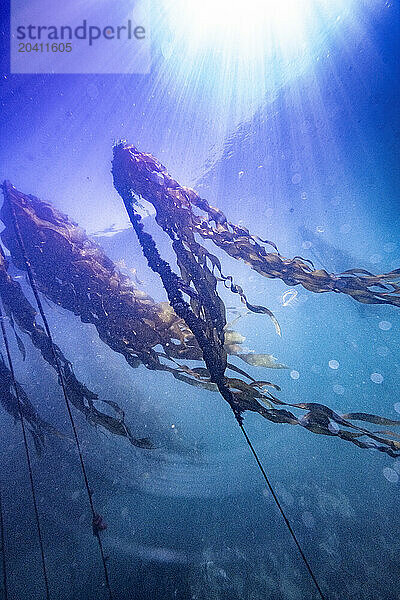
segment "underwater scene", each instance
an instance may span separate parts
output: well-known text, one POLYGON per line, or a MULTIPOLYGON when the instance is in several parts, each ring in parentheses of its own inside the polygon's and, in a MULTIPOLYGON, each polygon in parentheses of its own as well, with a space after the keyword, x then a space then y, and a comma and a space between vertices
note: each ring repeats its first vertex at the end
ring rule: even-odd
POLYGON ((125 0, 118 3, 118 23, 146 4, 135 31, 137 41, 148 35, 148 68, 108 57, 118 49, 107 41, 114 32, 102 2, 74 2, 59 9, 65 24, 74 11, 91 35, 86 51, 70 69, 53 56, 53 67, 16 66, 11 44, 29 33, 26 53, 44 53, 38 22, 51 31, 37 4, 34 25, 12 29, 29 4, 14 0, 1 11, 1 52, 0 373, 0 600, 400 600, 400 397, 400 220, 399 3, 395 0, 295 0, 269 1, 125 0), (88 25, 95 17, 107 25, 101 33, 88 25), (102 42, 97 67, 88 55, 102 42))

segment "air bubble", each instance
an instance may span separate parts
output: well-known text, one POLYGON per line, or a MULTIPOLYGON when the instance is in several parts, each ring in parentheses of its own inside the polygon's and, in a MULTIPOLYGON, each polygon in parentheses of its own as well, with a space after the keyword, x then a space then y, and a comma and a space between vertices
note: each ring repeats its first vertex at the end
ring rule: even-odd
POLYGON ((369 260, 372 264, 376 264, 380 262, 382 260, 382 256, 378 254, 373 254, 375 255, 371 255, 369 260))
POLYGON ((313 528, 315 525, 315 521, 313 516, 311 512, 307 511, 306 511, 302 514, 302 518, 304 525, 308 528, 313 528))
POLYGON ((395 251, 397 247, 397 246, 395 243, 391 242, 384 244, 383 248, 386 253, 391 253, 395 251))
POLYGON ((387 331, 391 329, 392 327, 392 326, 391 322, 387 321, 383 321, 379 322, 379 328, 384 331, 387 331))
POLYGON ((377 384, 381 384, 382 383, 384 379, 382 375, 382 374, 374 372, 370 375, 370 379, 375 383, 377 384))
POLYGON ((393 468, 396 472, 400 474, 400 461, 398 460, 393 463, 393 468))
POLYGON ((300 376, 300 373, 296 370, 292 370, 290 373, 290 377, 294 380, 298 380, 300 376))
POLYGON ((387 356, 389 353, 389 348, 385 346, 379 346, 377 349, 377 354, 383 357, 387 356))
POLYGON ((343 386, 339 384, 335 384, 333 387, 333 391, 337 394, 339 395, 343 395, 345 390, 343 386))
POLYGON ((393 469, 389 467, 385 467, 383 470, 383 474, 386 479, 391 483, 397 483, 399 479, 399 476, 397 472, 393 469))
POLYGON ((295 184, 299 184, 301 181, 301 175, 298 173, 297 173, 293 175, 292 179, 292 183, 295 184))
POLYGON ((339 368, 339 362, 336 360, 330 360, 328 364, 331 369, 336 370, 339 368))
POLYGON ((330 421, 328 425, 328 429, 331 433, 335 434, 340 430, 339 426, 336 422, 332 421, 330 421))
POLYGON ((400 402, 396 402, 393 406, 395 411, 400 414, 400 402))
POLYGON ((290 506, 292 506, 294 503, 294 499, 293 495, 289 492, 285 490, 282 490, 280 493, 280 497, 282 502, 290 506))
POLYGON ((302 200, 306 200, 307 198, 307 194, 306 192, 302 192, 301 194, 301 198, 302 200))
POLYGON ((312 242, 310 241, 304 241, 302 244, 302 248, 305 249, 310 249, 312 246, 312 242))

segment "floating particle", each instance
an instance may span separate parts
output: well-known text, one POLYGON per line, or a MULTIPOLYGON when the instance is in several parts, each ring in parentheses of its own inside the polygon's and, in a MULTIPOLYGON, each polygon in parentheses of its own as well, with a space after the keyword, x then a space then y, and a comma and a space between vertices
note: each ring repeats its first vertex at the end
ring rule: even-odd
POLYGON ((301 175, 298 173, 297 173, 293 175, 292 179, 292 183, 295 184, 299 184, 301 181, 301 175))
POLYGON ((316 229, 317 233, 323 233, 325 230, 326 229, 322 226, 317 226, 316 229))
POLYGON ((307 194, 306 192, 302 192, 301 194, 301 198, 302 200, 306 200, 307 198, 307 194))
POLYGON ((287 306, 291 304, 296 298, 298 294, 298 290, 288 290, 282 295, 281 300, 282 306, 286 307, 287 306))
POLYGON ((289 491, 283 490, 280 493, 280 498, 282 502, 290 506, 292 506, 294 503, 294 498, 292 494, 289 491))
POLYGON ((391 253, 395 251, 397 247, 397 246, 395 243, 391 242, 384 244, 383 248, 386 253, 391 253))
POLYGON ((238 176, 240 180, 243 176, 244 174, 244 171, 239 171, 238 176))
POLYGON ((256 168, 260 169, 263 168, 263 165, 260 165, 256 168))
POLYGON ((350 232, 351 230, 351 225, 349 224, 343 224, 340 228, 340 232, 344 234, 346 234, 350 232))
POLYGON ((335 384, 333 387, 333 391, 337 394, 339 395, 343 395, 345 390, 343 386, 339 384, 335 384))
POLYGON ((373 254, 375 255, 371 255, 369 260, 372 264, 376 264, 380 262, 382 260, 382 256, 378 254, 373 254))
POLYGON ((307 240, 302 243, 302 248, 305 249, 310 249, 312 246, 312 242, 307 240))
POLYGON ((80 495, 80 491, 78 490, 77 490, 73 492, 72 497, 73 500, 77 500, 78 499, 80 495))
POLYGON ((298 380, 300 376, 300 373, 296 370, 292 370, 290 373, 290 377, 294 380, 298 380))
POLYGON ((400 402, 396 402, 394 405, 394 410, 398 413, 400 414, 400 402))
POLYGON ((389 348, 385 346, 379 346, 377 349, 377 354, 383 357, 387 356, 389 353, 389 348))
POLYGON ((307 511, 306 511, 302 514, 302 518, 304 525, 308 528, 313 528, 315 525, 315 521, 313 516, 311 512, 307 511))
POLYGON ((331 433, 336 434, 340 429, 339 425, 335 422, 334 421, 330 421, 328 425, 328 429, 331 433))
POLYGON ((379 322, 379 328, 384 331, 387 331, 391 329, 392 327, 392 326, 391 322, 387 321, 383 321, 379 322))
POLYGON ((331 369, 336 370, 339 368, 339 362, 336 360, 330 360, 328 364, 331 369))
POLYGON ((392 483, 397 483, 399 479, 399 476, 397 472, 393 469, 389 467, 385 467, 383 470, 383 474, 384 476, 387 480, 388 481, 392 483))
POLYGON ((377 384, 381 384, 382 383, 384 379, 382 375, 382 374, 375 372, 370 375, 370 379, 375 383, 377 384))

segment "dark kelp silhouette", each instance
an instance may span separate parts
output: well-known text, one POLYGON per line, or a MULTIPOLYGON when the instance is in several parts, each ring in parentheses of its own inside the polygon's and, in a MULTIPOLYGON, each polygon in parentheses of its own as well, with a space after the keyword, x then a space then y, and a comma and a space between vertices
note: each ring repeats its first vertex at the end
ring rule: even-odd
POLYGON ((269 392, 264 391, 261 382, 247 383, 241 379, 226 377, 227 359, 224 345, 225 307, 217 292, 218 279, 228 284, 232 292, 238 294, 250 311, 269 314, 279 334, 280 328, 268 308, 250 305, 243 291, 230 276, 223 276, 219 259, 203 247, 195 238, 195 234, 213 241, 232 256, 243 259, 259 272, 269 277, 279 277, 289 285, 300 284, 315 292, 334 291, 350 294, 356 300, 367 303, 389 303, 400 306, 400 289, 394 282, 400 271, 395 271, 387 275, 373 276, 356 269, 344 275, 330 275, 324 271, 316 271, 298 256, 291 260, 281 258, 273 242, 264 242, 275 248, 276 252, 268 254, 244 228, 229 223, 221 211, 212 207, 192 190, 181 186, 169 176, 166 170, 154 157, 140 153, 137 149, 120 143, 114 148, 113 173, 115 187, 122 197, 130 219, 150 268, 160 276, 169 300, 176 314, 182 318, 193 333, 202 351, 211 382, 215 383, 224 399, 229 403, 238 421, 242 424, 242 413, 247 410, 258 412, 271 421, 300 425, 316 433, 338 436, 364 448, 375 448, 396 457, 400 451, 400 444, 396 439, 386 437, 387 432, 372 432, 353 424, 351 420, 360 420, 389 426, 400 423, 372 415, 356 413, 341 416, 321 403, 287 403, 279 400, 269 392), (134 208, 141 197, 152 203, 156 212, 156 221, 171 239, 181 276, 173 272, 168 263, 161 258, 153 238, 145 232, 140 215, 134 208), (272 408, 273 404, 306 410, 306 414, 299 418, 288 410, 272 408), (198 216, 199 208, 207 216, 198 216), (374 291, 375 286, 386 291, 374 291), (382 281, 388 282, 386 288, 382 281))
MULTIPOLYGON (((183 320, 178 317, 168 302, 157 303, 117 269, 116 265, 106 256, 100 246, 88 238, 85 232, 66 216, 49 205, 32 196, 23 195, 6 182, 3 187, 6 200, 0 214, 5 226, 1 236, 4 243, 10 251, 14 264, 21 269, 27 268, 16 239, 10 212, 7 207, 12 203, 35 276, 42 292, 55 303, 79 316, 83 322, 89 322, 95 325, 101 339, 115 351, 121 353, 133 368, 141 364, 152 370, 170 371, 175 377, 197 385, 214 389, 202 371, 178 364, 177 358, 202 361, 202 353, 194 336, 183 320)), ((245 338, 238 339, 230 329, 225 332, 227 353, 239 356, 245 363, 249 361, 248 354, 241 350, 240 344, 245 338)), ((273 356, 262 355, 252 355, 252 364, 268 364, 273 368, 284 367, 273 362, 273 356)), ((240 369, 231 365, 240 374, 240 369)))
MULTIPOLYGON (((17 338, 17 342, 24 356, 25 350, 22 341, 15 331, 15 324, 23 332, 29 336, 32 343, 40 352, 45 361, 56 370, 56 365, 49 338, 41 325, 36 322, 36 311, 25 296, 19 283, 12 279, 7 270, 7 261, 2 250, 0 248, 0 296, 4 309, 17 338)), ((124 421, 124 413, 113 401, 102 400, 116 412, 117 418, 102 412, 95 407, 94 403, 99 400, 98 395, 90 390, 76 378, 71 365, 59 348, 55 346, 59 362, 61 366, 67 389, 69 398, 74 407, 82 413, 90 424, 103 427, 113 434, 125 437, 134 445, 140 447, 152 447, 148 439, 135 439, 124 421)), ((30 424, 36 447, 39 448, 35 440, 44 441, 44 432, 56 433, 55 429, 40 419, 30 403, 26 394, 21 387, 20 397, 23 398, 22 409, 23 418, 30 424)), ((3 360, 0 369, 0 401, 9 413, 16 418, 18 409, 17 400, 12 393, 11 375, 3 360)))
MULTIPOLYGON (((139 152, 135 147, 120 144, 115 147, 113 168, 117 187, 142 197, 152 203, 157 213, 157 222, 161 225, 168 223, 172 226, 179 221, 183 228, 210 240, 234 258, 242 260, 263 276, 270 278, 279 278, 289 286, 301 285, 307 290, 318 293, 334 291, 348 295, 359 302, 370 304, 391 304, 400 307, 400 286, 396 284, 400 278, 400 268, 386 274, 374 275, 363 269, 351 269, 339 274, 331 274, 323 269, 314 269, 311 262, 299 257, 288 259, 281 256, 274 242, 253 236, 245 227, 232 224, 220 210, 211 206, 192 189, 182 186, 171 177, 163 165, 150 155, 139 152), (269 252, 257 242, 271 246, 276 252, 269 252)), ((214 257, 216 269, 220 269, 219 261, 214 257)), ((203 260, 207 258, 207 254, 203 249, 203 260)))
POLYGON ((60 437, 65 437, 55 428, 45 420, 41 418, 37 411, 30 401, 28 396, 22 386, 17 381, 18 398, 14 389, 14 384, 11 372, 5 363, 3 356, 0 356, 0 403, 4 410, 17 422, 22 417, 28 425, 28 430, 32 437, 36 451, 40 455, 45 444, 46 435, 54 435, 60 437))
MULTIPOLYGON (((250 355, 257 358, 249 361, 248 355, 240 351, 240 342, 230 345, 224 305, 217 291, 217 283, 222 280, 251 311, 270 315, 279 334, 279 323, 266 307, 250 305, 241 287, 235 284, 230 276, 223 276, 220 261, 194 239, 200 228, 208 231, 204 237, 213 239, 214 230, 222 240, 230 238, 229 255, 237 248, 237 257, 242 258, 242 248, 262 247, 248 239, 244 229, 228 224, 235 233, 232 238, 222 231, 227 222, 219 211, 208 206, 204 225, 199 222, 188 197, 195 192, 181 187, 168 176, 168 185, 164 192, 165 170, 151 157, 138 153, 135 149, 119 145, 115 149, 113 168, 115 186, 123 197, 131 221, 149 265, 161 278, 170 303, 157 303, 119 271, 98 245, 89 239, 83 230, 54 208, 32 196, 23 195, 7 182, 3 187, 5 201, 0 215, 6 227, 1 235, 15 265, 22 269, 27 268, 15 235, 10 212, 11 203, 38 286, 49 299, 96 326, 101 339, 115 351, 121 353, 133 368, 141 364, 150 369, 168 371, 176 378, 190 384, 219 391, 232 408, 237 419, 242 423, 242 413, 247 410, 257 412, 271 421, 302 426, 316 433, 340 437, 364 448, 375 448, 392 456, 400 455, 400 444, 389 431, 374 432, 355 425, 351 420, 360 420, 385 426, 394 426, 400 423, 365 413, 353 413, 341 416, 321 403, 284 403, 265 388, 280 388, 267 381, 257 381, 226 359, 230 352, 253 364, 272 366, 269 355, 250 355), (140 215, 134 210, 138 194, 153 203, 156 213, 156 221, 171 238, 180 271, 179 277, 160 256, 154 241, 144 230, 140 215), (198 367, 190 368, 181 362, 182 358, 204 362, 198 367), (226 370, 231 370, 242 377, 227 377, 226 370), (293 413, 289 408, 307 412, 300 417, 293 413)), ((363 290, 371 302, 383 302, 379 296, 375 299, 369 283, 363 290)), ((29 328, 21 324, 14 315, 14 320, 21 329, 29 332, 29 328)), ((393 287, 387 296, 396 298, 397 290, 393 287)), ((355 276, 349 276, 354 282, 365 280, 355 276)), ((286 261, 282 279, 287 277, 286 261)), ((293 259, 306 265, 303 259, 293 259)), ((83 410, 81 401, 76 407, 83 410)))

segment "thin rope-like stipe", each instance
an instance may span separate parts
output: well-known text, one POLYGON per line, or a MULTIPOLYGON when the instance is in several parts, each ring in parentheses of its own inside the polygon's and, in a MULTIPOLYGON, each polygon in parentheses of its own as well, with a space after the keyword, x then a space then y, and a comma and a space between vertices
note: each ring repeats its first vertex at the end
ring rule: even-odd
MULTIPOLYGON (((10 372, 15 395, 17 401, 18 411, 21 423, 23 438, 29 475, 32 498, 36 522, 41 559, 44 582, 46 600, 50 600, 50 595, 45 556, 43 540, 35 488, 32 468, 27 436, 25 424, 23 416, 20 396, 13 365, 6 330, 4 324, 4 318, 2 308, 0 304, 0 324, 10 372)), ((4 549, 3 541, 2 539, 3 551, 4 553, 4 549)))
POLYGON ((5 549, 4 521, 3 514, 2 491, 2 485, 0 482, 0 534, 1 554, 2 570, 3 590, 3 594, 4 600, 8 600, 8 592, 7 571, 5 549))
POLYGON ((295 533, 272 486, 261 462, 244 428, 243 423, 238 420, 238 423, 241 429, 249 447, 256 461, 259 468, 276 504, 295 543, 303 561, 313 581, 321 599, 322 600, 327 600, 322 591, 310 565, 303 551, 295 533))
POLYGON ((51 345, 51 350, 53 354, 57 372, 62 390, 79 458, 82 473, 88 497, 92 517, 93 533, 97 539, 104 571, 105 585, 108 592, 109 600, 113 600, 113 596, 109 577, 107 564, 103 546, 100 536, 100 532, 103 528, 97 524, 102 523, 102 517, 96 512, 93 501, 92 494, 93 493, 90 487, 77 430, 71 408, 71 404, 68 396, 67 389, 63 372, 43 306, 34 277, 32 266, 27 255, 26 250, 20 230, 12 202, 10 200, 9 205, 18 244, 26 266, 28 278, 42 319, 45 330, 51 345))

